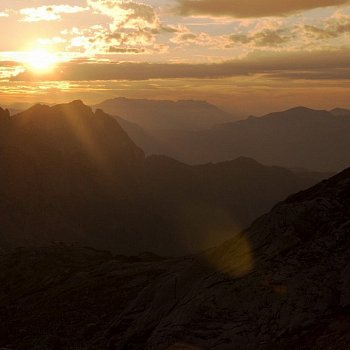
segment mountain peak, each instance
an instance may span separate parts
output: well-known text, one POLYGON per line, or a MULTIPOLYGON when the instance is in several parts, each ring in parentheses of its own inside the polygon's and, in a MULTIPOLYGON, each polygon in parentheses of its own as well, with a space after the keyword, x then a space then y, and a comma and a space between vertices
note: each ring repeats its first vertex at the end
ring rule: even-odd
POLYGON ((303 106, 297 106, 281 112, 271 113, 272 114, 276 114, 276 113, 288 115, 313 115, 318 114, 325 113, 329 114, 329 112, 325 110, 321 110, 313 109, 303 106))
POLYGON ((50 107, 54 110, 64 110, 64 111, 68 110, 72 110, 82 112, 82 113, 87 112, 92 113, 92 109, 88 106, 84 104, 82 100, 75 100, 73 101, 68 103, 55 105, 56 106, 50 107))
POLYGON ((31 115, 40 115, 48 113, 49 109, 50 111, 50 106, 44 104, 38 103, 29 108, 17 114, 17 116, 21 116, 21 117, 25 116, 29 117, 31 115))
POLYGON ((266 115, 260 118, 262 120, 265 118, 269 118, 271 117, 280 119, 281 118, 285 118, 293 120, 296 119, 304 120, 305 122, 305 118, 312 117, 317 117, 315 118, 324 117, 332 117, 331 113, 325 110, 317 110, 302 106, 298 106, 287 110, 278 112, 274 112, 266 115))
POLYGON ((304 106, 298 106, 291 108, 286 111, 287 112, 312 112, 310 111, 314 112, 315 110, 309 108, 304 106))
POLYGON ((341 108, 335 108, 330 111, 330 113, 331 113, 335 116, 350 116, 350 111, 349 109, 341 108))
POLYGON ((71 105, 84 106, 86 106, 83 102, 83 101, 79 99, 78 100, 74 100, 71 102, 67 104, 71 105))
POLYGON ((4 109, 0 107, 0 120, 5 119, 11 118, 10 117, 10 113, 8 109, 4 109))
MULTIPOLYGON (((23 112, 13 117, 14 130, 19 140, 29 144, 33 147, 32 154, 40 152, 44 149, 50 148, 50 159, 54 159, 57 155, 67 153, 84 159, 95 169, 100 170, 116 168, 118 161, 120 164, 129 163, 135 163, 144 158, 144 154, 133 142, 120 126, 118 122, 112 117, 102 111, 97 111, 95 114, 90 107, 86 105, 80 100, 76 100, 69 103, 61 104, 50 107, 50 106, 38 104, 23 112)), ((25 145, 22 147, 28 149, 29 146, 25 145)))
POLYGON ((255 164, 263 165, 261 164, 254 159, 250 157, 242 156, 239 157, 234 160, 233 161, 237 163, 246 164, 254 164, 257 165, 255 164))

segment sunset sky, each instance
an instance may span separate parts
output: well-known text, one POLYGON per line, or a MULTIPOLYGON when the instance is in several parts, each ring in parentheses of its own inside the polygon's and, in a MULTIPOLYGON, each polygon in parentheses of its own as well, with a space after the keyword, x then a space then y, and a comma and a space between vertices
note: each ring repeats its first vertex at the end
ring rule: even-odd
POLYGON ((90 104, 112 97, 122 96, 136 98, 169 99, 205 99, 230 111, 257 114, 298 105, 303 105, 314 108, 350 107, 350 2, 345 0, 169 0, 129 1, 109 0, 0 0, 0 106, 20 102, 39 102, 57 103, 79 98, 90 104))

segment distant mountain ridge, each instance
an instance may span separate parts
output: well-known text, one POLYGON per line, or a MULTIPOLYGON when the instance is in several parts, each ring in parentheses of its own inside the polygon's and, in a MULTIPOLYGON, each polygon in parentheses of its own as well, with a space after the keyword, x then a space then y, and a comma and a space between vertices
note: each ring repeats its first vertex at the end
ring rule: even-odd
POLYGON ((350 144, 348 136, 350 119, 350 110, 343 108, 335 108, 329 111, 315 110, 304 107, 296 107, 285 111, 272 113, 259 117, 252 116, 246 119, 231 122, 232 118, 218 108, 203 101, 171 101, 116 98, 104 102, 94 108, 100 107, 114 116, 135 143, 145 151, 146 155, 157 154, 163 154, 190 164, 198 164, 210 162, 219 162, 243 156, 253 158, 264 164, 276 165, 288 168, 303 168, 317 171, 334 173, 340 171, 346 167, 350 158, 349 150, 350 144))
POLYGON ((217 107, 205 101, 193 100, 181 100, 177 101, 163 100, 131 99, 120 97, 108 100, 93 106, 94 109, 98 108, 102 109, 107 113, 114 116, 118 116, 130 122, 135 123, 146 130, 151 129, 161 130, 162 129, 189 130, 202 129, 209 128, 218 123, 231 121, 237 119, 232 115, 223 111, 217 107))
POLYGON ((336 108, 330 111, 333 115, 340 116, 349 116, 350 118, 350 110, 348 109, 340 108, 336 108))
MULTIPOLYGON (((304 107, 297 107, 286 111, 271 113, 261 117, 251 117, 237 122, 218 124, 209 129, 203 130, 168 130, 154 131, 150 133, 156 143, 151 147, 149 139, 144 149, 158 149, 158 152, 191 164, 197 164, 211 162, 219 162, 243 156, 255 159, 265 164, 277 165, 290 168, 304 168, 317 171, 336 172, 346 168, 350 161, 350 117, 343 113, 309 109, 304 107)), ((135 142, 143 148, 143 142, 131 127, 125 126, 129 133, 135 142)))
POLYGON ((251 159, 243 158, 219 164, 209 164, 198 166, 190 166, 164 156, 145 157, 144 153, 130 138, 115 119, 100 110, 94 112, 80 101, 54 106, 37 105, 10 118, 5 111, 6 121, 0 128, 0 219, 2 226, 0 237, 0 246, 9 247, 18 245, 41 244, 57 240, 82 242, 94 247, 107 248, 120 252, 129 253, 152 251, 162 254, 181 254, 200 250, 226 239, 288 195, 317 182, 321 177, 298 175, 285 169, 265 166, 251 159))

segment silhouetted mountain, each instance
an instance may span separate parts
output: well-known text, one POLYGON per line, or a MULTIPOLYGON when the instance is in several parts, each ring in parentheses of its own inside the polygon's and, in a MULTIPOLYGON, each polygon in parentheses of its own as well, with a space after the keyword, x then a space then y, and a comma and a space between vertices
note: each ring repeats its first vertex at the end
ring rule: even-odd
MULTIPOLYGON (((339 171, 345 168, 350 162, 350 117, 343 115, 335 115, 330 112, 314 110, 302 107, 298 107, 282 112, 272 113, 262 117, 253 117, 233 123, 229 123, 218 125, 208 130, 185 131, 171 130, 158 132, 153 134, 154 138, 161 144, 167 145, 164 150, 167 155, 188 163, 195 164, 213 161, 218 162, 243 156, 253 158, 265 164, 273 164, 290 168, 300 167, 320 171, 339 171)), ((142 142, 134 141, 142 147, 142 142)))
POLYGON ((1 123, 8 120, 10 116, 10 114, 8 110, 7 109, 5 110, 0 107, 0 123, 1 123))
POLYGON ((0 217, 4 229, 1 233, 1 240, 9 244, 14 243, 27 244, 56 239, 78 240, 84 238, 90 230, 96 230, 99 224, 103 230, 104 213, 111 203, 115 203, 115 198, 129 197, 137 180, 137 168, 141 166, 145 155, 133 143, 115 120, 98 110, 95 114, 79 101, 64 105, 59 105, 52 107, 37 105, 22 113, 12 117, 5 135, 0 139, 0 160, 1 206, 0 217))
MULTIPOLYGON (((41 248, 23 248, 0 255, 0 345, 13 350, 29 348, 38 350, 75 348, 120 350, 125 349, 214 349, 218 350, 239 349, 263 349, 348 350, 350 335, 349 307, 350 303, 350 267, 349 262, 350 238, 350 168, 342 173, 307 190, 291 196, 254 222, 251 227, 216 248, 194 256, 168 260, 148 254, 137 257, 114 256, 109 253, 76 246, 55 245, 41 248)), ((242 158, 241 162, 251 162, 242 158)))
POLYGON ((0 107, 0 138, 5 137, 7 132, 10 121, 10 114, 8 110, 7 109, 5 110, 0 107))
POLYGON ((202 129, 209 128, 216 124, 231 121, 235 119, 233 116, 221 110, 217 107, 205 101, 187 100, 174 101, 162 100, 130 99, 120 97, 111 100, 107 100, 93 107, 99 108, 114 116, 119 116, 126 120, 137 124, 146 130, 151 129, 166 129, 183 130, 202 129))
POLYGON ((336 108, 330 111, 333 115, 338 116, 350 116, 350 110, 342 108, 336 108))
POLYGON ((162 254, 175 254, 197 251, 222 241, 271 208, 273 204, 290 194, 315 183, 318 179, 299 176, 285 169, 264 166, 252 160, 241 158, 235 161, 192 167, 165 157, 155 157, 145 158, 143 152, 134 144, 115 119, 98 109, 95 113, 78 100, 69 104, 53 106, 37 105, 22 113, 11 117, 0 140, 0 220, 1 224, 0 247, 10 247, 16 245, 40 244, 58 240, 73 242, 77 241, 96 247, 106 248, 125 253, 145 251, 152 251, 162 254))
MULTIPOLYGON (((16 103, 10 104, 6 106, 6 109, 8 109, 11 115, 14 115, 22 112, 32 107, 34 106, 32 105, 44 104, 45 106, 45 103, 41 102, 31 103, 24 103, 18 102, 16 103)), ((50 105, 51 104, 46 104, 48 105, 50 105)))
MULTIPOLYGON (((147 159, 145 166, 144 182, 141 186, 145 192, 145 202, 151 204, 161 216, 172 222, 171 226, 166 224, 162 231, 167 233, 174 239, 173 246, 183 245, 182 251, 196 251, 215 245, 220 242, 231 237, 235 232, 239 231, 257 217, 257 213, 263 213, 271 209, 271 203, 275 203, 286 196, 286 193, 297 192, 296 188, 305 187, 307 183, 316 183, 318 179, 297 175, 283 168, 264 166, 251 159, 243 158, 221 163, 190 166, 163 156, 152 156, 147 159), (173 225, 177 230, 172 230, 173 225)), ((156 251, 162 254, 162 249, 156 251)))

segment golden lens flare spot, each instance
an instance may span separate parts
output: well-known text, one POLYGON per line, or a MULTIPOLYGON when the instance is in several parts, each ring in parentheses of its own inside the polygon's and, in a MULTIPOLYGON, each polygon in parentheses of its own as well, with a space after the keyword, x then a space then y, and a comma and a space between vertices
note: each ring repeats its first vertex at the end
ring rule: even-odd
POLYGON ((215 269, 221 273, 224 273, 233 277, 234 278, 239 278, 249 274, 253 271, 254 267, 254 262, 253 253, 249 241, 246 236, 242 233, 236 234, 232 233, 232 239, 228 241, 223 244, 218 248, 213 251, 209 252, 207 256, 209 263, 215 267, 215 269))
POLYGON ((24 62, 28 69, 37 74, 41 74, 48 73, 54 70, 59 61, 59 60, 56 54, 48 51, 44 49, 38 49, 31 51, 27 52, 24 62))

